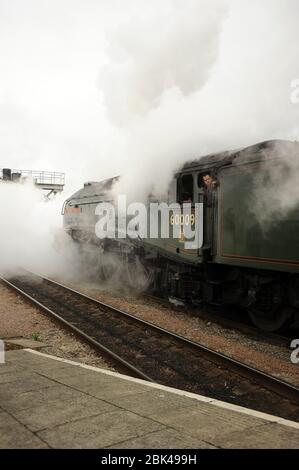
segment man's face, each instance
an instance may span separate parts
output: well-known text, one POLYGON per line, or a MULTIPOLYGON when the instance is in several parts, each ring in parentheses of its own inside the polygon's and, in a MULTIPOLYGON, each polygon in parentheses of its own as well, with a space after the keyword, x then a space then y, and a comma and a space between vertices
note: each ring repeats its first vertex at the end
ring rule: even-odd
POLYGON ((203 177, 203 181, 206 187, 211 187, 213 182, 213 180, 211 176, 210 175, 206 175, 203 177))

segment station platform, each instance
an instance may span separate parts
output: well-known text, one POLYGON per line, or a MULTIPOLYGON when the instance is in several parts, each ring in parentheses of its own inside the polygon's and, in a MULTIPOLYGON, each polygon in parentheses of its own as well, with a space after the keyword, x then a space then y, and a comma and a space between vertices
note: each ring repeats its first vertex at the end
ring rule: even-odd
POLYGON ((32 349, 6 351, 6 364, 0 364, 0 448, 72 448, 161 449, 263 448, 299 448, 299 423, 286 420, 208 398, 125 376, 106 370, 47 355, 32 349))

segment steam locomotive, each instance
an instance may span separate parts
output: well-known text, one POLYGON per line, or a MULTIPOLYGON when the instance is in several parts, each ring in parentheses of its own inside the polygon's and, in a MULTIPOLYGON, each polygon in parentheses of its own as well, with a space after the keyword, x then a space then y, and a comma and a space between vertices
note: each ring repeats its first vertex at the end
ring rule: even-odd
POLYGON ((192 222, 192 218, 174 217, 169 213, 169 227, 172 234, 175 223, 180 224, 180 235, 176 237, 112 238, 99 239, 94 232, 98 218, 95 209, 99 203, 113 201, 112 192, 118 181, 118 177, 100 182, 90 182, 64 202, 63 210, 64 228, 74 241, 95 245, 101 261, 101 275, 108 278, 121 268, 128 283, 139 289, 150 289, 194 304, 205 303, 217 305, 235 305, 247 310, 254 324, 263 330, 272 331, 282 330, 299 318, 299 191, 296 187, 295 178, 299 160, 299 143, 280 140, 271 140, 235 151, 213 154, 185 164, 173 177, 166 196, 158 202, 175 203, 181 207, 186 200, 190 203, 193 219, 198 216, 195 211, 196 204, 200 204, 202 209, 198 228, 201 232, 200 242, 197 247, 186 249, 183 235, 184 225, 192 222), (203 180, 207 174, 217 183, 208 194, 203 180))

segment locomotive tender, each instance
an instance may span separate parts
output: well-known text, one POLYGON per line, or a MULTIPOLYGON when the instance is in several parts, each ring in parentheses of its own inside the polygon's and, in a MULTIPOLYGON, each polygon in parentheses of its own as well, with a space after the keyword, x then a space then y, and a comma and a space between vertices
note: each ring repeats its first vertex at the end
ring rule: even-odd
MULTIPOLYGON (((203 203, 203 243, 195 249, 186 249, 182 238, 107 239, 101 240, 95 236, 95 226, 98 219, 94 211, 99 202, 112 201, 111 191, 119 177, 100 182, 88 183, 65 202, 63 210, 65 230, 78 242, 91 243, 99 248, 99 258, 104 260, 107 253, 120 260, 127 279, 132 285, 150 289, 194 303, 204 302, 216 305, 238 305, 247 310, 252 320, 258 327, 270 331, 281 330, 299 317, 299 188, 294 187, 294 176, 299 165, 299 144, 295 142, 276 140, 261 143, 236 151, 209 155, 184 165, 175 175, 164 202, 182 204, 187 200, 193 208, 195 203, 203 203), (217 184, 208 191, 203 182, 206 175, 210 175, 217 184), (292 188, 288 187, 287 181, 292 181, 292 188)), ((102 273, 108 278, 115 267, 102 262, 102 273)), ((177 222, 170 214, 169 221, 170 226, 177 222)), ((177 223, 184 224, 182 220, 177 223)))

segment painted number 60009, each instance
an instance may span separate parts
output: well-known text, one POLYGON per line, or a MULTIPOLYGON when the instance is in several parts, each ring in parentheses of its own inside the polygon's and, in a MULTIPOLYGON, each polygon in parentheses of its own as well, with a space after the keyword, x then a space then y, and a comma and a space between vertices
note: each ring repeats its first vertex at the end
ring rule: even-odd
POLYGON ((190 225, 188 224, 194 225, 195 223, 195 215, 193 214, 172 214, 170 218, 170 224, 173 225, 190 225))

